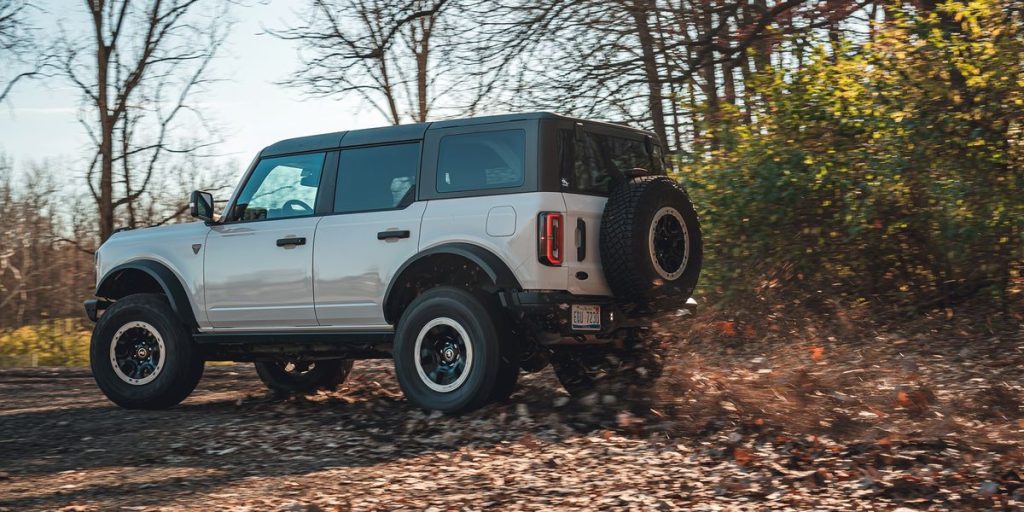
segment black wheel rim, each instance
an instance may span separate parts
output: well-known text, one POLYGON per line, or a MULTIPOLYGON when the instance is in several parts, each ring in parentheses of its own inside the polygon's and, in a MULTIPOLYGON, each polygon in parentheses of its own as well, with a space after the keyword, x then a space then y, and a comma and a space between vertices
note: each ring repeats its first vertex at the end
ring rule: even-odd
POLYGON ((438 318, 428 323, 421 329, 415 346, 416 368, 420 378, 430 389, 440 392, 449 392, 458 388, 467 378, 472 362, 472 347, 469 342, 468 335, 462 326, 450 318, 438 318))
POLYGON ((121 327, 115 334, 111 342, 110 357, 112 365, 118 377, 123 381, 133 385, 143 385, 153 381, 159 374, 164 366, 165 350, 163 339, 152 325, 144 322, 131 322, 121 327))
POLYGON ((661 209, 655 219, 650 238, 650 249, 659 274, 665 279, 676 279, 680 276, 688 258, 688 233, 679 213, 675 210, 670 208, 661 209))

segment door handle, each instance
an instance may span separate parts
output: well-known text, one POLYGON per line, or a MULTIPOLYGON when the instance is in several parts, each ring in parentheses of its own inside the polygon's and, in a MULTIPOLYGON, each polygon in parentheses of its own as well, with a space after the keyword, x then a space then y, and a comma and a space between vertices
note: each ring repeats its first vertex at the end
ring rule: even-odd
POLYGON ((409 230, 393 230, 389 231, 384 231, 378 232, 377 237, 378 240, 398 239, 402 239, 409 238, 411 234, 409 230))
POLYGON ((304 245, 306 244, 306 237, 290 237, 288 238, 282 238, 277 240, 275 244, 279 247, 282 247, 304 245))
POLYGON ((580 263, 586 259, 587 249, 587 236, 586 223, 582 218, 578 218, 577 221, 576 235, 577 239, 577 259, 580 263))

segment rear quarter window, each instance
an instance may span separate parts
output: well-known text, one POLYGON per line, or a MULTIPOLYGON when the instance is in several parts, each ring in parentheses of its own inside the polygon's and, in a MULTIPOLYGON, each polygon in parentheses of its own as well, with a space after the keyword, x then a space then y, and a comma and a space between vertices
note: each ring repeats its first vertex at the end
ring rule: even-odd
POLYGON ((644 139, 635 139, 585 131, 582 140, 577 140, 573 131, 562 130, 560 151, 563 191, 607 195, 611 182, 618 173, 641 167, 652 174, 664 174, 664 168, 660 147, 656 145, 649 145, 644 139))
POLYGON ((441 192, 452 192, 519 187, 524 184, 525 164, 525 130, 503 130, 473 133, 450 135, 444 137, 440 140, 436 181, 436 191, 441 192))

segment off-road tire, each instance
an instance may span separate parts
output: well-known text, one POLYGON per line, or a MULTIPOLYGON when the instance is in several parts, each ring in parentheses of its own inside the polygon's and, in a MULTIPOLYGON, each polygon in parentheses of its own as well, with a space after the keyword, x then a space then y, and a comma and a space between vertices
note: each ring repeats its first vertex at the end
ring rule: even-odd
POLYGON ((353 361, 349 359, 312 360, 309 364, 313 366, 305 371, 287 371, 287 362, 272 361, 255 363, 256 372, 265 386, 275 393, 287 395, 292 394, 312 394, 319 390, 334 391, 346 380, 353 367, 353 361))
POLYGON ((90 343, 90 365, 95 381, 103 393, 115 404, 128 409, 165 409, 180 403, 194 390, 203 373, 204 363, 187 328, 173 311, 163 294, 134 294, 122 298, 109 307, 96 323, 90 343), (144 323, 156 330, 163 344, 161 368, 152 381, 139 385, 130 383, 118 374, 117 361, 112 361, 111 346, 117 333, 130 325, 140 325, 144 323))
POLYGON ((488 299, 456 287, 439 287, 427 291, 420 295, 407 307, 399 321, 394 340, 394 360, 398 381, 407 399, 418 407, 452 414, 474 410, 495 399, 506 398, 511 392, 518 369, 512 374, 508 361, 517 361, 507 342, 507 335, 499 330, 503 323, 499 314, 488 299), (428 367, 436 367, 441 364, 430 350, 438 345, 433 339, 443 339, 461 345, 457 354, 463 358, 465 377, 459 371, 454 382, 434 382, 428 374, 428 367), (436 321, 441 323, 427 330, 427 325, 436 321), (466 333, 467 340, 456 330, 460 328, 466 333), (417 341, 420 337, 420 354, 416 349, 417 341))
POLYGON ((636 176, 619 182, 613 188, 603 214, 600 233, 600 252, 606 278, 615 297, 623 302, 641 305, 657 312, 679 307, 691 296, 700 275, 703 249, 699 218, 685 190, 673 180, 664 176, 636 176), (652 251, 653 232, 659 219, 673 227, 681 223, 678 230, 681 236, 685 230, 685 240, 680 247, 688 247, 688 251, 679 255, 668 255, 669 259, 676 256, 683 262, 668 269, 661 268, 663 262, 652 251))

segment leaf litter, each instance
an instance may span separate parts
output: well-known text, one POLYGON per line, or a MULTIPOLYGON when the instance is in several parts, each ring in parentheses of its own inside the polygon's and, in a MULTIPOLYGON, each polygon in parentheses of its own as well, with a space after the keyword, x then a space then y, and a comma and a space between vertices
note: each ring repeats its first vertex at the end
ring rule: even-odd
POLYGON ((455 418, 412 408, 401 396, 388 361, 362 361, 339 391, 279 400, 265 393, 249 365, 211 367, 194 395, 179 407, 165 411, 122 411, 105 401, 84 369, 0 369, 0 510, 218 509, 237 510, 549 510, 553 509, 722 510, 777 508, 836 510, 963 508, 1010 509, 1024 507, 1024 340, 1020 332, 948 334, 951 330, 907 329, 900 332, 829 333, 797 323, 765 327, 700 315, 696 318, 662 317, 652 329, 667 363, 655 385, 639 398, 635 388, 570 401, 549 370, 524 376, 512 400, 455 418))

